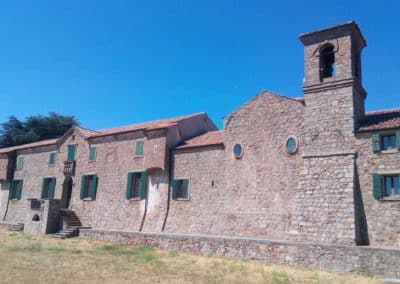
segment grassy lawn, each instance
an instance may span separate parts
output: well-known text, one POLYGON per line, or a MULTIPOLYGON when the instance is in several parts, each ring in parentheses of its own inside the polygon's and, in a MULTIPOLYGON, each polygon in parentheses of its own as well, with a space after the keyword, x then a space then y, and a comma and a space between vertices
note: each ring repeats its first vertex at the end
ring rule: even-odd
POLYGON ((250 261, 211 257, 205 257, 181 253, 155 250, 149 247, 136 247, 107 243, 79 238, 64 240, 58 240, 48 236, 44 237, 31 237, 18 232, 12 232, 0 227, 0 283, 325 283, 380 283, 379 279, 373 278, 368 275, 329 273, 283 266, 272 265, 258 261, 250 261))

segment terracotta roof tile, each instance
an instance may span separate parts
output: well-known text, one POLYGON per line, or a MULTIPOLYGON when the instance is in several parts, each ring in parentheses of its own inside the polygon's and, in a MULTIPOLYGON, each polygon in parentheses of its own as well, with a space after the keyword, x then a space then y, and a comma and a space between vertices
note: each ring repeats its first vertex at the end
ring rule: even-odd
POLYGON ((182 149, 186 148, 199 147, 206 146, 223 144, 223 131, 211 131, 201 135, 185 141, 181 146, 177 147, 177 149, 182 149))
POLYGON ((0 154, 8 153, 14 151, 14 150, 18 150, 36 147, 47 146, 56 144, 58 140, 58 138, 54 139, 52 139, 44 140, 36 142, 25 144, 15 146, 4 148, 0 148, 0 154))
POLYGON ((112 128, 98 130, 94 133, 88 136, 88 138, 100 137, 102 136, 115 134, 133 131, 142 130, 148 130, 155 129, 166 128, 175 124, 181 120, 193 117, 204 114, 205 113, 198 113, 194 114, 185 115, 177 117, 158 120, 151 121, 142 123, 112 128))
POLYGON ((379 111, 367 112, 364 120, 361 125, 361 126, 358 130, 359 132, 379 130, 388 129, 400 128, 400 108, 394 108, 396 109, 381 110, 379 111))
MULTIPOLYGON (((86 139, 91 138, 100 137, 108 135, 123 133, 132 131, 143 130, 148 130, 166 128, 173 125, 177 123, 181 120, 205 114, 204 112, 202 113, 190 114, 176 117, 152 121, 136 124, 118 127, 99 130, 96 131, 85 128, 78 126, 73 127, 82 134, 86 139)), ((60 138, 45 140, 27 144, 4 148, 0 148, 0 154, 8 153, 17 150, 50 145, 58 143, 60 138)))

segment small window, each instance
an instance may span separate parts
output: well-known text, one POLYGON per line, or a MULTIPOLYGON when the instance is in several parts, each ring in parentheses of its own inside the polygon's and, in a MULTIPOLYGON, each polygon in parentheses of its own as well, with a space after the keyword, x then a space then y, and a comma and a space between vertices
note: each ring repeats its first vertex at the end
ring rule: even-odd
POLYGON ((135 173, 128 173, 127 189, 126 194, 126 198, 129 199, 145 199, 147 195, 147 172, 137 172, 135 173))
POLYGON ((142 140, 138 140, 140 141, 136 141, 135 146, 135 156, 143 156, 144 154, 144 141, 142 140))
POLYGON ((234 155, 236 159, 238 159, 242 157, 243 155, 243 148, 241 144, 235 144, 233 150, 234 155))
POLYGON ((298 139, 296 137, 292 136, 290 136, 286 141, 286 149, 288 153, 292 154, 296 153, 296 152, 298 148, 298 139))
POLYGON ((75 160, 76 146, 77 145, 68 145, 67 161, 73 161, 75 160))
POLYGON ((17 159, 16 166, 16 170, 20 170, 23 169, 24 159, 24 157, 22 156, 18 156, 17 159))
POLYGON ((90 147, 89 150, 89 161, 95 161, 96 159, 96 148, 94 147, 90 147))
POLYGON ((56 153, 50 153, 49 158, 49 162, 47 163, 51 166, 55 164, 56 153))
POLYGON ((54 197, 56 181, 56 178, 52 177, 53 178, 43 178, 42 185, 41 195, 41 199, 53 199, 54 197))
POLYGON ((98 179, 96 175, 84 175, 83 177, 82 175, 81 186, 80 199, 89 199, 94 200, 96 199, 96 195, 97 189, 98 179))
POLYGON ((14 200, 20 200, 22 195, 22 192, 23 180, 13 180, 11 184, 11 188, 9 194, 9 199, 14 200))
POLYGON ((398 130, 393 133, 385 134, 376 133, 372 134, 371 139, 372 137, 372 149, 374 153, 376 153, 387 150, 399 150, 400 148, 400 131, 398 130))
POLYGON ((189 180, 187 179, 177 179, 173 181, 172 198, 175 200, 183 199, 184 200, 188 200, 189 198, 189 191, 188 193, 189 187, 189 180))
POLYGON ((387 176, 383 176, 384 186, 384 194, 385 196, 400 195, 400 183, 399 176, 395 175, 389 175, 387 176))
POLYGON ((382 151, 383 150, 388 150, 397 149, 396 135, 394 134, 390 134, 392 135, 383 135, 381 138, 382 151))
POLYGON ((336 75, 336 68, 335 61, 334 46, 330 44, 328 44, 320 49, 320 77, 322 81, 322 79, 332 77, 336 75))

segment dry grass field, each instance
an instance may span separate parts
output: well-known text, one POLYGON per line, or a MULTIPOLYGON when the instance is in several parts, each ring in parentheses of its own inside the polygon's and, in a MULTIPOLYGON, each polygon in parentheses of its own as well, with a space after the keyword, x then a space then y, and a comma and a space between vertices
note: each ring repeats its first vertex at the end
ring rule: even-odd
POLYGON ((101 242, 78 238, 63 240, 57 240, 50 236, 42 237, 31 237, 18 232, 11 232, 0 227, 0 283, 125 283, 325 283, 382 283, 379 279, 368 276, 344 273, 330 273, 283 266, 272 265, 258 261, 250 261, 211 257, 205 257, 174 252, 155 250, 149 247, 135 247, 101 242))

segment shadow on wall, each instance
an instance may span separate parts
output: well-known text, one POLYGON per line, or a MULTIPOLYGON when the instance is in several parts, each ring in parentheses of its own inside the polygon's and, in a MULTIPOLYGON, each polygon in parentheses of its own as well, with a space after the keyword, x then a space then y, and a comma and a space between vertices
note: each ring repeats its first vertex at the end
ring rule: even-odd
POLYGON ((354 195, 354 203, 355 225, 355 237, 356 245, 365 246, 370 244, 368 233, 368 227, 364 209, 364 205, 361 191, 358 170, 357 165, 355 165, 354 174, 354 189, 353 193, 354 195))

